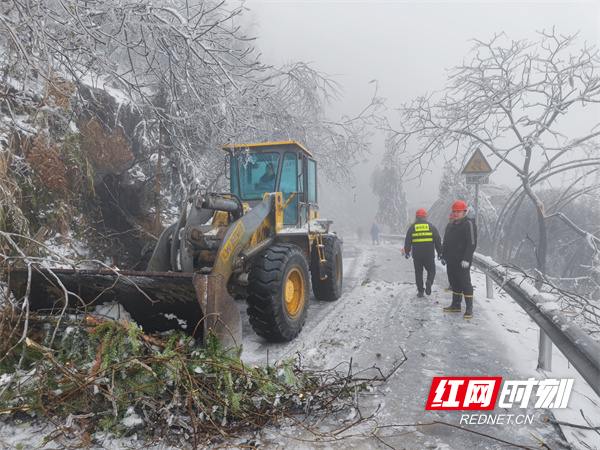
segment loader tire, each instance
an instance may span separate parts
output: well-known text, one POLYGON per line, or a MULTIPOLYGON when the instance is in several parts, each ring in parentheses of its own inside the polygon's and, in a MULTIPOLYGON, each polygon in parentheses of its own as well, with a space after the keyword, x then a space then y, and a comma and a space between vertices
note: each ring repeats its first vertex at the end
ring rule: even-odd
POLYGON ((308 310, 309 290, 309 284, 308 279, 309 273, 307 260, 302 250, 298 246, 283 243, 274 245, 253 260, 248 281, 247 311, 251 326, 258 335, 272 342, 281 342, 293 340, 301 331, 306 320, 308 310))
POLYGON ((328 236, 323 238, 324 254, 326 260, 324 269, 327 277, 323 280, 320 279, 318 253, 316 249, 312 252, 312 260, 311 275, 313 292, 316 299, 322 301, 334 301, 339 299, 342 293, 343 272, 342 259, 342 251, 340 242, 337 236, 328 236))

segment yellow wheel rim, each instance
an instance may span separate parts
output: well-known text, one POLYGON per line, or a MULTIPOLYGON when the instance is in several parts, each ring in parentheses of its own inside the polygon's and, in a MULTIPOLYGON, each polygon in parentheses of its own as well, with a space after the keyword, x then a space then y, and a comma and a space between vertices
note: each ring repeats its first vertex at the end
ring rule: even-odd
POLYGON ((285 308, 288 316, 293 319, 300 315, 303 309, 305 300, 305 282, 303 273, 294 267, 288 274, 285 284, 285 290, 284 294, 285 308))

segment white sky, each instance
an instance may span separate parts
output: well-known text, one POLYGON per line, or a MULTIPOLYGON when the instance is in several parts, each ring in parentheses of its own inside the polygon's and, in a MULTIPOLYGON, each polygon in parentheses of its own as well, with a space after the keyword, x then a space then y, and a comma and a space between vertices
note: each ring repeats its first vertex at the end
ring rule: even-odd
POLYGON ((457 1, 284 1, 246 0, 245 5, 257 25, 258 44, 266 62, 275 64, 293 61, 313 62, 312 67, 336 77, 345 86, 348 104, 369 100, 371 92, 370 80, 378 79, 384 96, 395 106, 424 92, 442 88, 445 80, 445 70, 459 64, 473 45, 470 39, 488 40, 495 33, 504 32, 512 39, 536 38, 535 31, 555 27, 556 31, 563 34, 580 33, 581 38, 591 43, 600 43, 600 1, 533 1, 527 2, 457 1))
MULTIPOLYGON (((272 65, 300 61, 310 63, 314 69, 332 76, 345 87, 344 100, 335 109, 332 118, 358 113, 373 95, 373 84, 368 83, 375 78, 379 81, 379 96, 386 98, 392 122, 396 117, 392 110, 424 93, 442 89, 446 80, 446 70, 459 65, 472 47, 474 38, 487 41, 496 33, 505 32, 511 40, 536 39, 536 31, 555 29, 557 33, 569 35, 579 32, 579 41, 600 46, 600 1, 424 1, 285 1, 246 0, 244 4, 249 10, 246 16, 257 25, 253 32, 258 36, 257 45, 263 55, 263 61, 272 65)), ((435 199, 440 175, 435 173, 429 180, 422 180, 427 189, 408 187, 409 202, 435 199)), ((367 189, 372 167, 381 159, 375 155, 371 164, 366 166, 366 173, 358 173, 358 183, 367 189)), ((381 143, 375 152, 381 154, 381 143)))

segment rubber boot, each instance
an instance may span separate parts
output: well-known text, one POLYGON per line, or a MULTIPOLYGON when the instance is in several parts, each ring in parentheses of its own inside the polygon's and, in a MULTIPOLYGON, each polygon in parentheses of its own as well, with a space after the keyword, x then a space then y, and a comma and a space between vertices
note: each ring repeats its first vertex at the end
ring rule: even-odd
POLYGON ((466 318, 472 318, 473 316, 473 297, 471 296, 466 296, 465 294, 465 299, 466 307, 465 312, 463 317, 466 318))
POLYGON ((454 292, 453 293, 452 303, 450 306, 443 308, 444 313, 445 312, 461 312, 462 294, 458 294, 454 292))

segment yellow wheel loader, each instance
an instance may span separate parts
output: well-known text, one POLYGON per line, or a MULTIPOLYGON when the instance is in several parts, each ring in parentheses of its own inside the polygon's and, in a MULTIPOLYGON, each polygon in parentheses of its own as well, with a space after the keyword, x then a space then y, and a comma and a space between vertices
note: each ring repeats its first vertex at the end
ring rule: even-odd
POLYGON ((320 219, 317 201, 317 166, 312 154, 296 141, 226 146, 230 183, 230 193, 202 193, 188 198, 177 221, 161 234, 146 271, 43 269, 35 266, 10 270, 9 287, 17 299, 25 298, 29 309, 52 314, 84 309, 107 302, 118 302, 146 332, 180 329, 202 340, 209 330, 218 335, 224 348, 241 345, 242 326, 239 311, 234 299, 245 299, 250 324, 256 333, 270 341, 290 341, 300 333, 307 316, 310 284, 316 300, 333 301, 341 296, 343 274, 341 243, 337 236, 329 231, 331 221, 320 219))

